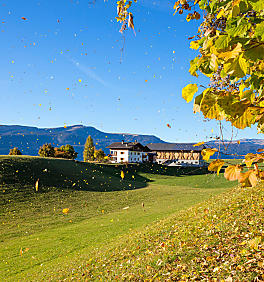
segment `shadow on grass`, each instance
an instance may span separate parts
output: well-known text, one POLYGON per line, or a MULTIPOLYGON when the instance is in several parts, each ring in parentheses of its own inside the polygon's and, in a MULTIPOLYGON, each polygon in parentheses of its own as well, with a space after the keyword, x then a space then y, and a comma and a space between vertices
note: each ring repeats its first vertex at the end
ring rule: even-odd
POLYGON ((191 167, 186 167, 180 168, 163 166, 155 164, 125 164, 121 165, 86 163, 77 161, 60 159, 19 156, 0 156, 0 185, 6 185, 11 188, 6 190, 5 193, 11 193, 13 189, 10 187, 15 187, 17 192, 27 193, 27 189, 22 187, 30 187, 31 193, 36 192, 34 187, 37 180, 39 184, 38 193, 50 192, 50 187, 61 190, 64 189, 94 191, 115 191, 145 188, 150 180, 140 174, 145 173, 173 176, 180 176, 206 174, 209 171, 205 168, 191 167), (125 176, 123 180, 121 178, 121 171, 123 171, 125 176))

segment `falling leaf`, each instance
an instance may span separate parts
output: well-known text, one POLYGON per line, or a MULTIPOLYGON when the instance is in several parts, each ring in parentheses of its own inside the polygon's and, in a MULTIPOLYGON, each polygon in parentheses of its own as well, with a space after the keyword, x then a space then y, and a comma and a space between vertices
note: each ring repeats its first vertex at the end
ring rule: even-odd
POLYGON ((125 176, 125 175, 123 171, 122 170, 120 175, 122 179, 123 180, 125 176))
POLYGON ((66 88, 66 90, 69 90, 69 88, 66 88))
POLYGON ((35 184, 36 193, 37 191, 38 193, 39 185, 39 180, 38 178, 35 184))
POLYGON ((194 143, 193 147, 200 146, 204 144, 206 142, 199 142, 195 144, 194 143))
POLYGON ((203 149, 201 153, 203 157, 204 160, 207 161, 209 160, 212 155, 214 155, 214 153, 218 151, 216 148, 211 148, 213 149, 209 148, 206 148, 208 149, 203 149))
POLYGON ((240 141, 238 139, 237 144, 240 144, 240 141))
POLYGON ((81 84, 82 80, 81 79, 78 80, 81 84))
POLYGON ((69 212, 69 208, 65 208, 61 211, 65 214, 68 214, 69 212))
POLYGON ((145 82, 148 82, 148 80, 145 80, 145 82))
POLYGON ((218 176, 221 169, 225 162, 222 160, 216 159, 218 160, 216 160, 209 164, 211 165, 208 166, 208 170, 211 171, 216 171, 218 176))
POLYGON ((23 20, 27 20, 27 18, 23 17, 20 18, 23 20))
POLYGON ((104 210, 100 211, 104 214, 104 210))

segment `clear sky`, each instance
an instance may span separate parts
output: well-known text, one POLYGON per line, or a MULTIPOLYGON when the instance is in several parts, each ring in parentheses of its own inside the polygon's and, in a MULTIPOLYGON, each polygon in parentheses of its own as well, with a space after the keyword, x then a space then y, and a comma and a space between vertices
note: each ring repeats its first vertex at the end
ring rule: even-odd
MULTIPOLYGON (((192 113, 192 103, 187 104, 181 97, 181 89, 188 83, 206 84, 207 80, 201 76, 197 79, 192 77, 188 72, 190 60, 195 57, 195 52, 189 48, 189 37, 195 34, 199 23, 194 21, 187 23, 184 16, 177 15, 173 16, 173 1, 163 1, 140 0, 133 7, 136 36, 131 30, 126 32, 124 37, 118 32, 120 25, 115 21, 116 11, 115 0, 97 0, 94 5, 92 0, 2 0, 0 8, 0 34, 1 38, 0 51, 0 85, 1 89, 0 102, 0 124, 16 124, 43 127, 55 127, 79 124, 95 127, 100 130, 108 132, 120 132, 144 134, 154 134, 167 141, 176 142, 203 141, 218 133, 217 122, 204 122, 202 115, 192 113), (171 129, 165 125, 170 123, 171 129)), ((254 128, 238 132, 237 138, 262 138, 254 128)), ((230 127, 225 125, 226 138, 230 137, 230 127)))

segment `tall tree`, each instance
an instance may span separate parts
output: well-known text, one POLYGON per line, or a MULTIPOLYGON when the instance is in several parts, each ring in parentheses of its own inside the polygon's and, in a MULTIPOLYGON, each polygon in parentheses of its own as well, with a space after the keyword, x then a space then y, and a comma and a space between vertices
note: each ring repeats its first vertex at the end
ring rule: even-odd
POLYGON ((90 161, 94 161, 95 157, 94 156, 95 149, 92 137, 89 135, 86 140, 83 153, 83 158, 85 162, 90 161))

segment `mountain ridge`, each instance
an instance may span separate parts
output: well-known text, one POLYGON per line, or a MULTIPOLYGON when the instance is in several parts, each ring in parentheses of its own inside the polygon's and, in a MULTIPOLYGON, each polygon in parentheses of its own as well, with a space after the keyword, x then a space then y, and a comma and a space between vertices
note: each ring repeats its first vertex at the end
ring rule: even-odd
MULTIPOLYGON (((108 155, 109 151, 106 147, 112 143, 124 141, 127 142, 131 142, 136 140, 144 145, 151 143, 171 143, 165 141, 154 135, 150 135, 127 133, 110 133, 101 131, 92 126, 78 125, 79 124, 65 127, 45 128, 40 128, 31 126, 15 125, 0 125, 0 155, 7 155, 12 147, 18 147, 24 155, 38 155, 38 151, 41 146, 46 143, 50 143, 55 147, 59 147, 62 145, 69 144, 73 145, 78 154, 78 160, 82 160, 82 155, 85 142, 88 135, 92 136, 95 145, 97 149, 103 149, 108 155)), ((264 139, 255 139, 246 138, 238 140, 226 141, 229 145, 227 151, 222 144, 219 149, 225 154, 221 154, 220 157, 225 158, 241 158, 241 155, 245 155, 248 153, 255 153, 264 146, 264 139), (239 156, 229 156, 229 154, 235 154, 239 156)), ((207 146, 219 148, 218 141, 209 141, 205 143, 207 146)), ((215 159, 218 156, 214 156, 215 159)))
POLYGON ((151 143, 163 143, 166 142, 153 135, 125 133, 110 133, 101 131, 91 126, 75 125, 65 127, 47 128, 41 128, 28 126, 14 125, 0 125, 0 154, 4 155, 8 154, 10 149, 14 147, 18 147, 21 150, 22 154, 29 155, 37 155, 40 147, 41 146, 46 143, 51 143, 54 147, 58 147, 62 145, 69 144, 73 145, 78 154, 78 160, 82 159, 82 154, 85 142, 88 135, 92 136, 95 145, 97 149, 102 148, 107 154, 108 152, 107 146, 114 142, 120 142, 123 140, 126 142, 131 142, 136 140, 144 145, 151 143))

